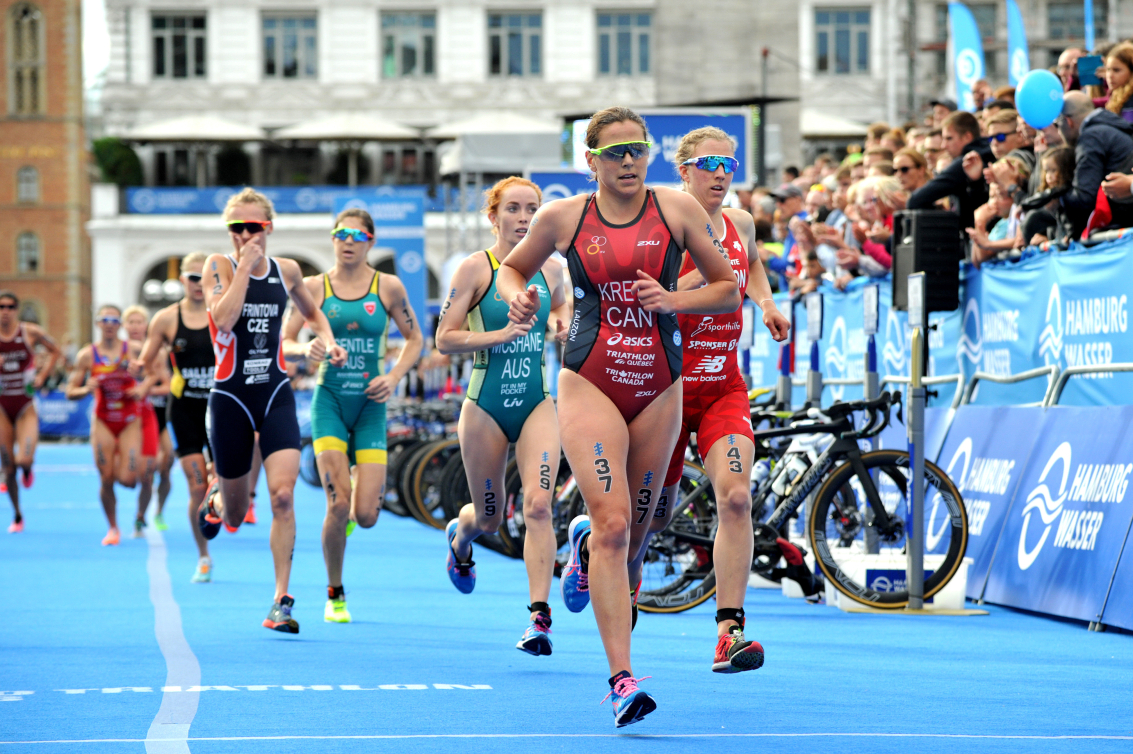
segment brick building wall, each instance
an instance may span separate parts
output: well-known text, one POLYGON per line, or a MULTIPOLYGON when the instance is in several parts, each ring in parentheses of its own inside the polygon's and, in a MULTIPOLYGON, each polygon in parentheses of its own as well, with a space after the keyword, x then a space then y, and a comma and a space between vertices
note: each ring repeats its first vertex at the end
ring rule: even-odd
POLYGON ((84 226, 89 217, 89 160, 82 120, 83 106, 80 0, 0 0, 0 288, 14 290, 26 304, 24 314, 33 316, 60 342, 86 343, 91 334, 90 267, 90 243, 84 226), (20 170, 24 169, 23 196, 20 190, 20 170), (33 78, 27 78, 28 65, 35 69, 33 78), (36 181, 25 180, 33 170, 36 181), (25 269, 20 269, 21 247, 25 269), (38 191, 30 190, 37 180, 38 191))

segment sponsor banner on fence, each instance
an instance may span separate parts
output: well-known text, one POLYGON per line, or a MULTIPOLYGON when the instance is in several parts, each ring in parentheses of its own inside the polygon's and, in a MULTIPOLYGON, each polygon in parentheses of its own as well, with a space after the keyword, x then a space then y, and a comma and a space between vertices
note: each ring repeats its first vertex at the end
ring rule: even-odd
MULTIPOLYGON (((1133 467, 1133 406, 1114 407, 1057 407, 1046 411, 1027 465, 1019 480, 1015 500, 1008 513, 989 574, 985 597, 987 601, 1081 620, 1098 621, 1110 580, 1116 569, 1133 514, 1133 495, 1128 494, 1133 467)), ((1003 440, 1018 443, 1020 438, 1014 435, 1003 440)))
MULTIPOLYGON (((242 187, 213 187, 204 189, 187 187, 165 187, 143 188, 126 188, 126 212, 133 214, 214 214, 222 212, 229 197, 240 191, 242 187)), ((428 186, 387 187, 365 186, 352 188, 345 186, 306 186, 302 187, 256 187, 272 200, 276 214, 331 212, 340 201, 364 193, 398 197, 417 197, 425 200, 428 186)))
POLYGON ((62 391, 52 391, 46 394, 36 394, 34 400, 40 424, 40 434, 51 436, 89 437, 91 429, 91 419, 94 402, 93 396, 85 396, 77 401, 68 400, 62 391))
MULTIPOLYGON (((1005 521, 1043 419, 1043 409, 1036 407, 976 406, 967 405, 957 410, 937 462, 959 488, 968 515, 969 535, 966 555, 974 560, 968 571, 967 598, 977 599, 981 596, 989 567, 1005 521)), ((931 523, 936 510, 928 518, 931 523)))

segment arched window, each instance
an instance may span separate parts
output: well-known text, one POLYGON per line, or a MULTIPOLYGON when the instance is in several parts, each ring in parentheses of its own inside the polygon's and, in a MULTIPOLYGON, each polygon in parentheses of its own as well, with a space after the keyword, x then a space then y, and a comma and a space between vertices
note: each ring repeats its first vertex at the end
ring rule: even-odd
POLYGON ((18 3, 12 10, 9 19, 8 39, 10 80, 9 85, 9 109, 15 115, 40 115, 45 111, 44 82, 44 34, 42 13, 35 6, 25 3, 18 3))
POLYGON ((17 173, 17 201, 23 203, 31 203, 38 202, 40 197, 39 176, 39 171, 34 166, 26 166, 19 169, 17 173))
POLYGON ((34 233, 26 232, 19 235, 17 241, 17 271, 21 274, 37 274, 40 269, 40 243, 38 238, 34 233))

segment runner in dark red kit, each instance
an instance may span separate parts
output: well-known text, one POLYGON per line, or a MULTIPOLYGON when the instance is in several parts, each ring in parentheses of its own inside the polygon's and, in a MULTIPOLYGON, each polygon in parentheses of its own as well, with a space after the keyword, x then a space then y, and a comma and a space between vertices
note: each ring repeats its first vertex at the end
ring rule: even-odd
POLYGON ((19 485, 16 478, 16 468, 23 469, 23 487, 30 487, 33 480, 32 467, 39 436, 39 421, 32 395, 43 386, 62 354, 59 348, 38 325, 20 322, 18 316, 19 298, 11 291, 0 291, 0 462, 3 468, 4 482, 13 504, 14 518, 8 533, 23 532, 24 522, 19 503, 19 485), (48 357, 37 369, 34 348, 41 345, 48 357))
POLYGON ((532 322, 540 306, 538 288, 526 285, 556 249, 568 257, 575 306, 559 386, 559 420, 561 443, 592 516, 575 518, 570 527, 571 558, 561 580, 566 607, 577 613, 591 600, 611 671, 609 682, 617 728, 635 723, 657 707, 651 696, 637 686, 630 663, 632 597, 627 564, 646 534, 680 424, 681 400, 681 338, 675 312, 719 313, 733 311, 741 302, 736 283, 704 209, 689 195, 669 189, 646 190, 644 181, 650 147, 643 119, 628 108, 609 108, 592 117, 586 133, 587 162, 600 185, 596 194, 557 200, 541 207, 525 236, 497 272, 497 286, 514 322, 532 322), (676 292, 677 275, 685 248, 709 283, 696 290, 676 292))
MULTIPOLYGON (((743 604, 752 558, 753 541, 750 481, 754 442, 746 384, 737 365, 737 345, 743 322, 742 307, 728 313, 708 316, 682 314, 678 316, 684 347, 683 368, 684 410, 680 436, 672 454, 664 487, 653 516, 650 533, 660 531, 667 525, 678 491, 689 434, 696 433, 697 445, 714 489, 720 518, 712 558, 717 580, 717 645, 712 671, 730 673, 762 667, 764 656, 763 646, 745 638, 743 604)), ((763 321, 776 341, 783 341, 788 335, 789 321, 776 309, 761 262, 749 263, 747 250, 754 243, 755 225, 750 213, 722 207, 737 166, 732 139, 717 127, 703 127, 684 136, 675 156, 685 191, 698 200, 711 217, 715 235, 721 237, 740 289, 757 302, 763 313, 763 321)), ((705 283, 689 257, 685 258, 677 290, 692 290, 705 283)), ((640 581, 642 563, 649 539, 645 539, 631 568, 631 577, 640 581)))

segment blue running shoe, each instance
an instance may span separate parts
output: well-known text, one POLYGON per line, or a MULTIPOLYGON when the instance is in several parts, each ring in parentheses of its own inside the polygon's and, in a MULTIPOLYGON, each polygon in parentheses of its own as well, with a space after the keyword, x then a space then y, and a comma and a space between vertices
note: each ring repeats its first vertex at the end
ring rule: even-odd
POLYGON ((582 538, 590 533, 590 518, 584 514, 573 519, 568 529, 570 548, 569 559, 561 574, 560 580, 561 594, 566 607, 572 612, 578 613, 585 609, 589 602, 588 575, 583 569, 580 556, 582 538))
POLYGON ((448 544, 447 571, 451 581, 460 592, 467 594, 473 591, 476 579, 475 564, 471 557, 471 547, 468 563, 459 563, 452 547, 452 542, 455 537, 458 525, 458 519, 454 519, 446 526, 446 540, 448 544))
POLYGON ((215 480, 208 490, 198 512, 198 525, 203 537, 207 540, 211 540, 216 537, 223 523, 221 518, 214 509, 212 504, 214 497, 219 491, 219 483, 215 480))
POLYGON ((655 700, 646 692, 639 689, 637 683, 652 677, 648 676, 638 679, 632 678, 628 672, 622 671, 610 691, 600 704, 604 703, 606 699, 611 697, 616 728, 624 727, 642 720, 646 715, 655 710, 657 706, 655 700))
POLYGON ((516 646, 520 650, 535 656, 552 655, 552 643, 549 636, 551 632, 550 625, 550 617, 542 613, 538 613, 536 617, 531 623, 516 646))

